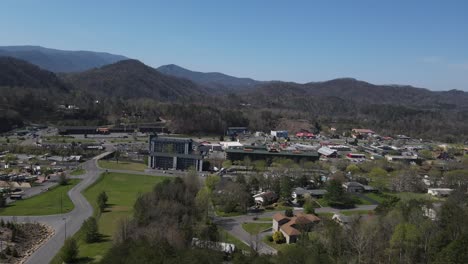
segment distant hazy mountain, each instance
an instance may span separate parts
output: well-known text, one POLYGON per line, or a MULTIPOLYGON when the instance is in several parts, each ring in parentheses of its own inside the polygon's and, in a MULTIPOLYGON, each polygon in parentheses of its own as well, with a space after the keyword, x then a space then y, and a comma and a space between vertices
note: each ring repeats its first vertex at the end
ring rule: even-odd
POLYGON ((82 51, 69 51, 45 48, 38 46, 0 46, 0 56, 7 56, 21 59, 47 70, 54 72, 79 72, 117 62, 118 61, 128 59, 123 56, 100 52, 82 51))
POLYGON ((169 65, 165 65, 157 68, 158 71, 164 74, 187 79, 192 81, 196 83, 209 88, 213 90, 224 91, 236 91, 249 89, 258 85, 262 83, 262 82, 254 80, 250 78, 240 78, 227 75, 222 73, 216 72, 210 72, 206 73, 202 72, 192 71, 176 65, 171 64, 169 65))
POLYGON ((189 80, 166 75, 161 73, 155 69, 148 66, 137 60, 124 60, 113 64, 79 73, 72 73, 64 75, 63 78, 77 89, 81 89, 95 95, 110 98, 114 97, 129 98, 149 98, 164 101, 173 101, 179 99, 187 98, 203 94, 205 91, 189 80))
POLYGON ((41 69, 37 66, 29 63, 25 61, 10 57, 0 57, 0 87, 30 88, 37 89, 53 89, 64 91, 68 90, 65 84, 53 73, 49 71, 41 69))

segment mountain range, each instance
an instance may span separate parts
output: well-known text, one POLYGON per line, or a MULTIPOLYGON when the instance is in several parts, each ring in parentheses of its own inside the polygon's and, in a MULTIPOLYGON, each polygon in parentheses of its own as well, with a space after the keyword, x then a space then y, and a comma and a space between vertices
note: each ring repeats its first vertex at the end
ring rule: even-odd
MULTIPOLYGON (((57 104, 71 103, 83 106, 79 113, 68 113, 65 121, 63 116, 56 115, 55 121, 70 124, 106 123, 120 115, 122 110, 144 112, 148 123, 158 114, 172 121, 174 128, 182 132, 219 133, 228 125, 241 126, 246 124, 256 130, 281 129, 283 120, 318 120, 377 128, 388 133, 408 133, 422 137, 467 135, 468 127, 468 93, 456 90, 436 91, 409 86, 377 85, 351 78, 336 79, 323 82, 298 83, 277 81, 263 82, 247 78, 239 78, 215 72, 209 73, 196 72, 174 65, 166 65, 155 69, 137 60, 127 59, 122 56, 113 58, 118 61, 100 66, 87 64, 86 70, 67 72, 62 68, 56 68, 55 72, 49 71, 33 61, 0 56, 0 109, 5 106, 9 112, 0 112, 0 121, 10 125, 0 130, 6 130, 14 124, 20 124, 22 120, 46 120, 57 104), (106 101, 105 107, 95 106, 93 101, 106 101), (143 105, 134 99, 145 99, 148 103, 143 105), (34 108, 35 115, 29 115, 34 108)), ((72 61, 76 54, 69 57, 64 61, 72 61)))
POLYGON ((264 83, 250 78, 241 78, 235 77, 221 73, 217 72, 206 72, 208 73, 193 71, 189 70, 174 64, 170 64, 168 65, 164 65, 157 68, 158 71, 164 74, 187 79, 192 81, 198 84, 209 88, 214 91, 241 91, 250 89, 264 83))
POLYGON ((137 60, 124 60, 112 64, 82 72, 65 74, 62 76, 64 80, 76 89, 82 90, 99 97, 117 97, 126 99, 133 98, 149 98, 164 101, 173 101, 184 98, 204 94, 205 90, 189 80, 162 74, 155 69, 148 66, 137 60))
POLYGON ((12 57, 27 61, 40 67, 43 69, 55 72, 73 72, 82 71, 114 63, 118 61, 128 59, 124 56, 102 52, 80 51, 69 51, 46 48, 39 46, 0 46, 0 56, 5 56, 12 57))

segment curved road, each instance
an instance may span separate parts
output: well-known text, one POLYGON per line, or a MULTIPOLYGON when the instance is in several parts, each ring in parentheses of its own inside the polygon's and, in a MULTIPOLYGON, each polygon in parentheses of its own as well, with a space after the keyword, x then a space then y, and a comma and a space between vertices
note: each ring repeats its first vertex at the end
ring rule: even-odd
POLYGON ((25 263, 32 264, 48 264, 59 251, 63 244, 66 237, 69 237, 73 235, 80 229, 83 222, 93 214, 93 208, 81 193, 84 190, 98 179, 100 174, 100 173, 104 171, 97 166, 97 160, 108 155, 113 152, 106 152, 84 163, 82 166, 86 170, 86 174, 76 177, 83 179, 67 193, 75 206, 73 210, 65 214, 41 216, 4 216, 0 218, 6 221, 25 222, 35 222, 42 223, 51 227, 55 230, 54 235, 47 241, 28 258, 25 263))

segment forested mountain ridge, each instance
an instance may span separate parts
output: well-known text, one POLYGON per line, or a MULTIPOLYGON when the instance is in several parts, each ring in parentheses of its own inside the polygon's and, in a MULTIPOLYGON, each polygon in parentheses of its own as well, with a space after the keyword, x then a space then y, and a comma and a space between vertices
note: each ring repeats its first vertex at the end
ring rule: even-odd
POLYGON ((251 89, 263 83, 264 82, 259 81, 249 78, 241 78, 232 76, 217 72, 204 72, 192 71, 179 66, 172 64, 164 65, 157 68, 158 71, 164 74, 187 79, 192 81, 198 84, 209 88, 213 91, 218 92, 224 92, 229 91, 234 92, 244 90, 251 89))
POLYGON ((279 96, 288 98, 295 97, 336 97, 358 103, 375 104, 388 104, 410 106, 430 107, 439 108, 468 107, 468 92, 454 90, 448 91, 431 91, 427 89, 408 86, 382 85, 376 85, 350 78, 341 78, 322 82, 313 82, 304 84, 280 82, 272 82, 265 84, 254 90, 249 91, 245 96, 255 98, 259 96, 268 96, 272 97, 279 96))
POLYGON ((116 63, 79 73, 72 73, 63 75, 64 80, 77 89, 82 90, 101 98, 106 97, 116 97, 125 99, 134 98, 149 98, 161 101, 173 101, 193 96, 206 94, 205 90, 188 80, 165 75, 137 60, 124 60, 116 63))
POLYGON ((90 69, 117 62, 118 61, 128 59, 124 56, 102 52, 82 51, 71 51, 52 49, 36 46, 0 46, 0 56, 8 56, 23 60, 47 70, 54 72, 75 72, 84 71, 90 69))
POLYGON ((68 90, 68 87, 53 73, 39 68, 39 67, 22 60, 10 57, 0 57, 0 87, 17 87, 41 89, 50 89, 63 92, 68 90))

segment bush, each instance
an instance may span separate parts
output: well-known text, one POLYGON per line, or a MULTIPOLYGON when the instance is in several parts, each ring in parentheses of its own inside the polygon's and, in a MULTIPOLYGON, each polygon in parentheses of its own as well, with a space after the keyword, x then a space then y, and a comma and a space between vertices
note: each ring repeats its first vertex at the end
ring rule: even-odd
POLYGON ((277 244, 280 244, 285 242, 286 241, 284 236, 280 231, 276 231, 273 235, 272 237, 274 242, 277 244))
POLYGON ((59 177, 59 184, 63 186, 68 184, 68 179, 65 173, 62 172, 59 177))
POLYGON ((306 199, 306 200, 303 207, 304 211, 304 213, 309 214, 314 214, 315 212, 313 204, 313 201, 310 199, 306 199))
POLYGON ((78 246, 76 240, 73 238, 69 238, 65 241, 64 245, 61 250, 60 255, 63 262, 68 263, 72 263, 76 261, 79 252, 78 250, 78 246))
POLYGON ((285 212, 285 216, 289 217, 293 217, 294 215, 293 214, 293 210, 291 209, 286 209, 285 212))
POLYGON ((267 239, 269 242, 273 242, 273 236, 272 235, 268 235, 267 238, 267 239))

